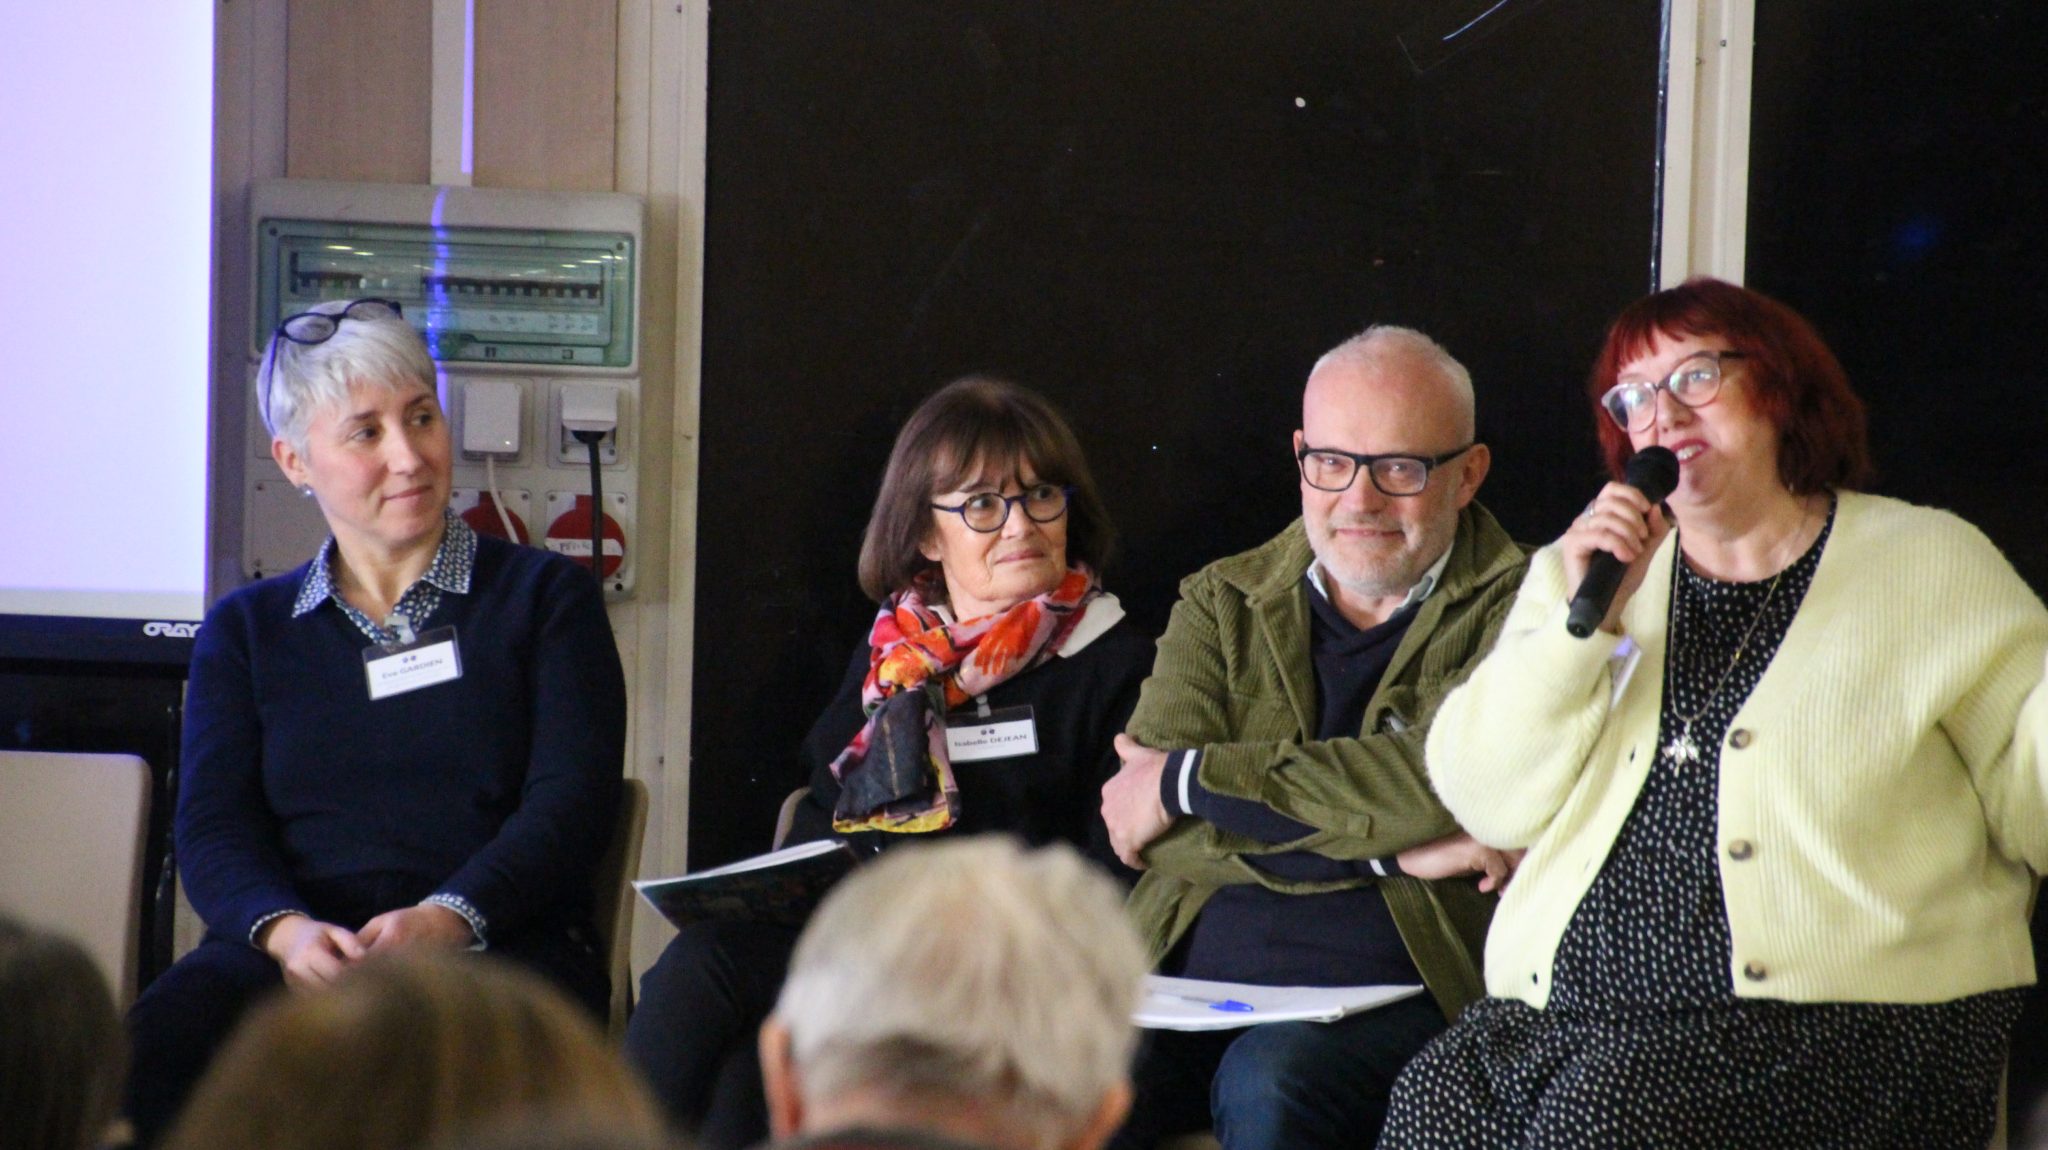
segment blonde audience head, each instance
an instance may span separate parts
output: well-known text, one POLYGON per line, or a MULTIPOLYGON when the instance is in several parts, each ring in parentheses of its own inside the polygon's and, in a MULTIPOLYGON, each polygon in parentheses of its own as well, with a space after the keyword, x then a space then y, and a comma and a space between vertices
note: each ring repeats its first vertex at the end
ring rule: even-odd
POLYGON ((690 1150, 687 1144, 668 1134, 637 1130, 622 1130, 615 1124, 594 1120, 588 1115, 563 1115, 530 1112, 472 1127, 455 1136, 440 1138, 420 1146, 417 1150, 690 1150))
POLYGON ((172 1150, 410 1150, 482 1125, 517 1121, 521 1115, 587 1123, 593 1129, 659 1137, 663 1128, 655 1105, 592 1021, 562 995, 531 973, 487 958, 420 953, 367 963, 329 990, 277 998, 246 1020, 209 1070, 165 1146, 172 1150))
POLYGON ((106 981, 88 954, 73 942, 0 916, 0 1150, 81 1150, 100 1145, 118 1101, 124 1058, 124 1045, 116 1008, 106 981))
POLYGON ((762 1031, 762 1062, 775 1134, 816 1133, 859 1126, 921 1131, 1006 1150, 1093 1150, 1118 1129, 1130 1103, 1129 1074, 1135 1039, 1130 1020, 1147 966, 1145 951, 1125 918, 1118 889, 1108 877, 1064 844, 1031 851, 1004 837, 978 836, 969 840, 901 847, 856 871, 823 902, 801 937, 776 1008, 762 1031))

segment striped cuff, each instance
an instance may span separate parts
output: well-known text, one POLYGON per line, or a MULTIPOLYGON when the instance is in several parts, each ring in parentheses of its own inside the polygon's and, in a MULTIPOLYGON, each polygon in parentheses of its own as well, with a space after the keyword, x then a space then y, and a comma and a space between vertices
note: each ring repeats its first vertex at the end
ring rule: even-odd
POLYGON ((423 906, 431 905, 443 907, 452 911, 462 918, 472 930, 475 941, 468 949, 476 952, 488 949, 487 930, 487 921, 481 912, 465 898, 451 893, 441 892, 429 896, 419 904, 423 906))
POLYGON ((1193 814, 1192 795, 1196 786, 1194 782, 1201 758, 1200 748, 1169 751, 1166 764, 1161 776, 1161 803, 1170 818, 1193 814))
POLYGON ((247 940, 252 947, 261 948, 257 940, 264 927, 281 918, 293 915, 302 915, 306 912, 295 909, 282 909, 270 912, 256 919, 249 930, 247 940))

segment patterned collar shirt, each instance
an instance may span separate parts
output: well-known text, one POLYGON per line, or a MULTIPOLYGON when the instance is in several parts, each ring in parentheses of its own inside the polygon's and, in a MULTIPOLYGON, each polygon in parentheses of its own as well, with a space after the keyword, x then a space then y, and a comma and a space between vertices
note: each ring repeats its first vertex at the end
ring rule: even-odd
POLYGON ((334 539, 330 536, 312 562, 293 607, 292 616, 298 619, 331 600, 371 641, 386 645, 409 641, 439 607, 443 593, 468 594, 477 550, 477 535, 458 515, 446 512, 444 536, 427 570, 399 598, 390 617, 379 623, 344 599, 334 577, 334 539))

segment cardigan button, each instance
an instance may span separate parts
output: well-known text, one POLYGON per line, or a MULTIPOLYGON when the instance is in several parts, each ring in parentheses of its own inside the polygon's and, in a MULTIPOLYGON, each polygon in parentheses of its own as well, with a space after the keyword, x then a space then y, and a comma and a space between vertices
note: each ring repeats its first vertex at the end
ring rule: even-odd
POLYGON ((1743 968, 1743 974, 1746 979, 1753 982, 1763 982, 1767 976, 1767 969, 1761 962, 1752 961, 1745 964, 1743 968))
POLYGON ((1754 846, 1749 840, 1739 839, 1731 842, 1728 847, 1728 853, 1731 858, 1737 861, 1746 861, 1754 855, 1754 846))
POLYGON ((1735 729, 1729 736, 1728 740, 1731 747, 1737 750, 1745 749, 1751 744, 1753 737, 1752 732, 1747 729, 1735 729))

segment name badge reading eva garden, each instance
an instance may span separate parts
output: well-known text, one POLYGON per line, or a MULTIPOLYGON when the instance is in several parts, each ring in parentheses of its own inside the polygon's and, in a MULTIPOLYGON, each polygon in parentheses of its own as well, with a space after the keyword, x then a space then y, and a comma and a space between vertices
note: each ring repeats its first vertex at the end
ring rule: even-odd
POLYGON ((364 649, 363 655, 370 699, 374 701, 458 679, 462 673, 455 629, 451 626, 425 632, 414 643, 389 646, 372 646, 364 649))

